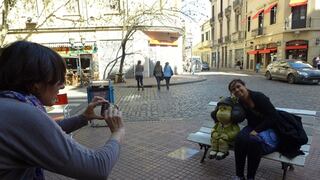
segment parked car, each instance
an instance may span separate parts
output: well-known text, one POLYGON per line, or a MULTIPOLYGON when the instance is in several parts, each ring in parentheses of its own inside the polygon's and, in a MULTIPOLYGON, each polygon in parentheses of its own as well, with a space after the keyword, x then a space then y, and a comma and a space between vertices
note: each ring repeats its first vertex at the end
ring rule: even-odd
POLYGON ((276 79, 285 80, 290 84, 302 82, 300 83, 307 83, 318 84, 320 81, 320 70, 314 68, 309 64, 303 61, 299 60, 277 60, 268 65, 267 68, 265 75, 266 79, 270 80, 272 79, 276 79))
POLYGON ((208 70, 206 71, 210 70, 209 65, 207 62, 203 62, 201 68, 202 71, 208 70))

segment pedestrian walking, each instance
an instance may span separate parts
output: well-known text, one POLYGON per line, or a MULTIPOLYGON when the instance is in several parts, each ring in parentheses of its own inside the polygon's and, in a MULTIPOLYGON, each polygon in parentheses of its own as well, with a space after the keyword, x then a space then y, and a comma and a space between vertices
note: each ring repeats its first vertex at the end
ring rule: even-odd
POLYGON ((140 87, 142 88, 142 92, 144 90, 143 83, 143 74, 144 68, 142 64, 141 66, 141 62, 140 59, 137 63, 136 67, 135 68, 135 79, 136 77, 138 91, 140 91, 140 87))
POLYGON ((123 140, 125 132, 123 125, 120 111, 116 108, 105 111, 106 116, 96 115, 94 111, 95 107, 104 103, 108 103, 103 97, 94 97, 93 100, 82 114, 69 118, 57 121, 50 118, 46 112, 44 106, 53 106, 60 89, 64 88, 66 69, 66 65, 63 58, 50 48, 35 43, 24 41, 17 41, 4 48, 0 56, 0 140, 0 179, 20 179, 31 180, 36 179, 41 180, 45 179, 43 169, 77 179, 106 179, 117 161, 120 153, 120 145, 123 140), (89 121, 95 119, 105 120, 111 132, 111 136, 104 145, 96 149, 89 149, 78 143, 67 134, 87 125, 89 121))
POLYGON ((163 72, 162 67, 160 63, 160 61, 157 61, 153 71, 153 75, 154 75, 156 79, 157 85, 158 90, 160 90, 160 84, 163 79, 163 72))
POLYGON ((320 55, 319 55, 313 59, 313 64, 314 68, 320 69, 320 55))
POLYGON ((261 63, 259 62, 257 62, 255 67, 256 69, 255 68, 257 74, 258 72, 259 74, 259 71, 261 67, 261 63))
POLYGON ((166 62, 165 65, 163 73, 165 75, 163 75, 166 82, 166 86, 167 90, 169 90, 169 86, 171 77, 173 74, 173 72, 171 66, 170 67, 169 62, 166 62))

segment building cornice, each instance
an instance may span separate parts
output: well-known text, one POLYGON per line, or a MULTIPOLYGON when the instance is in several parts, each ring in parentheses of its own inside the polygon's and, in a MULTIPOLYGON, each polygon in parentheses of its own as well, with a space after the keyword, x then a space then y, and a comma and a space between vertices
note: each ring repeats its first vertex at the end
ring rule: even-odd
MULTIPOLYGON (((123 30, 123 26, 100 26, 98 27, 69 27, 59 28, 61 27, 55 28, 49 28, 29 29, 10 29, 8 30, 8 34, 24 34, 33 33, 37 34, 42 33, 57 33, 76 32, 88 32, 107 31, 121 31, 123 30)), ((169 31, 183 33, 183 28, 168 26, 137 26, 136 28, 139 30, 152 30, 165 31, 169 31)))

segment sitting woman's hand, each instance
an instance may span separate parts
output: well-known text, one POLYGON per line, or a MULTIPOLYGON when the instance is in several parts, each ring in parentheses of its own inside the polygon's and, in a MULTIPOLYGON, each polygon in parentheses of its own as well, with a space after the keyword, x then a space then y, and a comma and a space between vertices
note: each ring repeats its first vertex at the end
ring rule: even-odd
POLYGON ((105 102, 109 102, 102 97, 96 96, 95 96, 91 102, 89 104, 86 109, 82 114, 89 122, 89 120, 98 119, 102 119, 100 120, 104 119, 104 117, 100 115, 97 115, 94 111, 95 107, 100 105, 105 102))
POLYGON ((253 129, 250 133, 250 135, 257 136, 259 134, 254 130, 253 129))

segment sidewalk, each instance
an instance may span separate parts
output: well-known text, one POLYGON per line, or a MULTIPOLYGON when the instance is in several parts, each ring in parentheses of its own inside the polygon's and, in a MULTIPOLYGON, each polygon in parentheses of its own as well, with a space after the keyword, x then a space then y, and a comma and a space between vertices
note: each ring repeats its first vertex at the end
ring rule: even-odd
MULTIPOLYGON (((203 76, 196 75, 192 75, 188 73, 189 74, 176 75, 172 76, 172 77, 170 80, 170 85, 176 85, 183 84, 192 83, 204 81, 207 79, 203 76)), ((137 87, 137 81, 133 78, 132 78, 124 80, 127 81, 124 83, 120 83, 114 84, 114 86, 119 87, 124 87, 133 88, 137 87)), ((144 77, 143 80, 144 87, 156 87, 157 85, 156 79, 153 77, 144 77)), ((165 80, 164 80, 162 81, 161 82, 161 86, 165 86, 165 80)))
MULTIPOLYGON (((119 88, 120 93, 125 92, 130 93, 125 97, 128 107, 122 107, 125 112, 132 111, 145 111, 147 115, 158 110, 155 114, 160 119, 156 120, 145 119, 144 121, 131 120, 125 119, 126 133, 125 141, 121 148, 121 154, 117 163, 110 174, 108 179, 113 180, 137 180, 146 179, 159 180, 174 179, 189 180, 197 179, 202 180, 231 179, 235 173, 234 160, 234 155, 232 152, 225 160, 219 161, 206 159, 205 163, 200 163, 201 154, 198 144, 192 143, 186 140, 187 135, 198 130, 206 119, 199 115, 194 115, 188 107, 184 108, 187 118, 177 116, 173 115, 169 117, 163 115, 159 109, 165 108, 169 105, 158 99, 164 99, 170 96, 171 91, 163 91, 156 93, 150 88, 143 93, 139 92, 135 89, 124 89, 128 87, 136 88, 136 83, 135 79, 127 79, 126 83, 114 84, 115 88, 119 88), (144 99, 146 101, 136 101, 137 97, 144 99), (133 105, 135 101, 137 106, 133 105)), ((319 151, 320 147, 320 125, 318 116, 316 126, 314 130, 313 143, 305 167, 295 167, 295 171, 289 171, 287 175, 287 180, 294 180, 305 179, 314 180, 319 179, 320 175, 318 168, 320 165, 319 151)), ((110 132, 105 127, 97 128, 86 126, 77 131, 73 135, 74 139, 81 144, 89 148, 95 149, 103 145, 110 136, 110 132)), ((262 160, 257 175, 257 180, 262 180, 277 179, 281 178, 281 164, 273 161, 262 160)), ((206 80, 205 76, 184 74, 185 75, 176 75, 172 77, 171 85, 187 83, 193 83, 206 80)), ((81 88, 68 86, 63 91, 68 92, 69 97, 86 97, 86 87, 81 88)), ((69 180, 71 179, 46 171, 45 175, 47 180, 69 180)), ((149 78, 144 78, 145 87, 153 87, 157 85, 154 77, 149 78)), ((241 73, 256 75, 257 74, 253 72, 229 70, 224 69, 218 71, 241 73)), ((84 103, 74 110, 72 114, 82 111, 86 104, 86 99, 84 103)), ((208 114, 213 110, 209 107, 202 108, 203 114, 208 114)), ((172 108, 179 105, 173 104, 172 108)), ((124 114, 125 117, 131 114, 124 114)), ((259 76, 264 74, 258 73, 259 76)), ((162 85, 166 84, 162 81, 162 85)), ((185 106, 181 104, 178 106, 185 106)))

